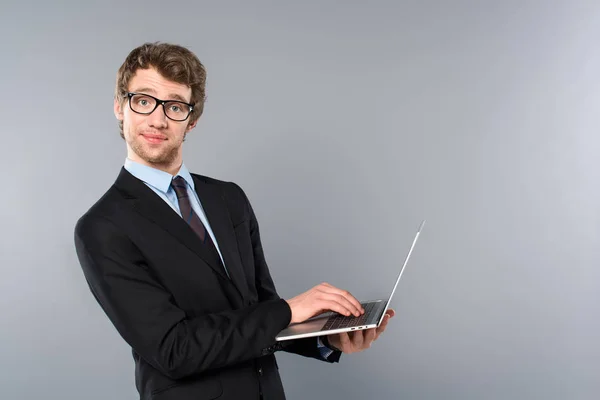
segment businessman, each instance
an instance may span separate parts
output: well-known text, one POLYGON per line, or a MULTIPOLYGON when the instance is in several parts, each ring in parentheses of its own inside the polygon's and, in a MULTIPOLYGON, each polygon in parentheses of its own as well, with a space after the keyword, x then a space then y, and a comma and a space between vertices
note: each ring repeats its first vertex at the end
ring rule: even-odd
POLYGON ((338 362, 341 354, 358 352, 368 348, 385 329, 394 312, 390 309, 379 328, 362 331, 278 343, 274 337, 290 324, 300 322, 326 311, 358 316, 365 311, 350 293, 323 282, 296 297, 285 300, 278 296, 264 256, 256 217, 245 193, 238 185, 189 172, 182 160, 182 146, 186 136, 195 126, 203 111, 206 76, 205 68, 194 54, 184 47, 165 43, 147 43, 131 51, 117 73, 114 110, 127 150, 127 157, 113 185, 78 221, 75 228, 75 247, 86 280, 93 295, 121 336, 131 346, 135 365, 135 383, 141 399, 167 400, 234 399, 285 399, 274 352, 285 351, 327 362, 338 362))

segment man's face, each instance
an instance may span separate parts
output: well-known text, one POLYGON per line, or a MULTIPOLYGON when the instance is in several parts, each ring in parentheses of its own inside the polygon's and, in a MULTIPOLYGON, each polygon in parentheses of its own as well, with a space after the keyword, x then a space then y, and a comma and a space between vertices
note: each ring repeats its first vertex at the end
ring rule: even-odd
MULTIPOLYGON (((186 134, 194 127, 196 123, 189 124, 189 119, 180 122, 171 120, 165 114, 161 104, 149 115, 138 114, 131 109, 127 97, 121 105, 115 98, 114 110, 116 118, 123 121, 123 131, 127 145, 128 157, 134 161, 156 168, 168 171, 178 168, 182 161, 182 144, 186 134)), ((166 79, 153 68, 138 70, 129 83, 128 91, 131 92, 147 94, 163 100, 174 100, 190 103, 191 93, 191 88, 183 84, 176 83, 166 79)), ((142 100, 141 105, 148 104, 142 100)))

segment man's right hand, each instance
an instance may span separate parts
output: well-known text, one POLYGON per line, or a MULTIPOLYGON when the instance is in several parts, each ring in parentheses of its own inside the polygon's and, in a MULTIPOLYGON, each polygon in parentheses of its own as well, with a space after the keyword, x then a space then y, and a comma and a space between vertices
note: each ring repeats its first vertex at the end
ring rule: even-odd
POLYGON ((333 311, 346 316, 353 315, 357 317, 363 314, 364 310, 359 301, 355 298, 347 291, 339 289, 327 283, 322 283, 309 290, 287 301, 291 309, 292 316, 290 323, 297 323, 302 322, 312 317, 328 311, 333 311))

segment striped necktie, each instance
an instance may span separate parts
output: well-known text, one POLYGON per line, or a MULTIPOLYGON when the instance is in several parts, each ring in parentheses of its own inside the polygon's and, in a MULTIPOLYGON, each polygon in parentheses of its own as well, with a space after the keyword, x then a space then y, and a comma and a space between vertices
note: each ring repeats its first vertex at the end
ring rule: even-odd
POLYGON ((228 274, 222 263, 221 259, 213 242, 204 225, 197 214, 193 211, 189 197, 187 188, 187 184, 184 178, 179 175, 172 180, 172 186, 177 196, 181 214, 182 217, 186 222, 198 236, 204 245, 209 246, 215 260, 221 267, 223 267, 227 275, 228 274))

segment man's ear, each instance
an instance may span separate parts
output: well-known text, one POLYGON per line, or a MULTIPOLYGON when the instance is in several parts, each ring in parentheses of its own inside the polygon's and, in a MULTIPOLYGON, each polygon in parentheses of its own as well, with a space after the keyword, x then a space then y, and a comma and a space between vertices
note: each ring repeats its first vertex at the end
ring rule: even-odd
POLYGON ((114 99, 114 112, 115 116, 118 120, 123 121, 124 117, 123 113, 123 109, 119 101, 116 96, 114 99))
POLYGON ((196 126, 198 122, 198 120, 195 121, 189 124, 188 125, 186 129, 186 133, 187 133, 196 127, 196 126))

